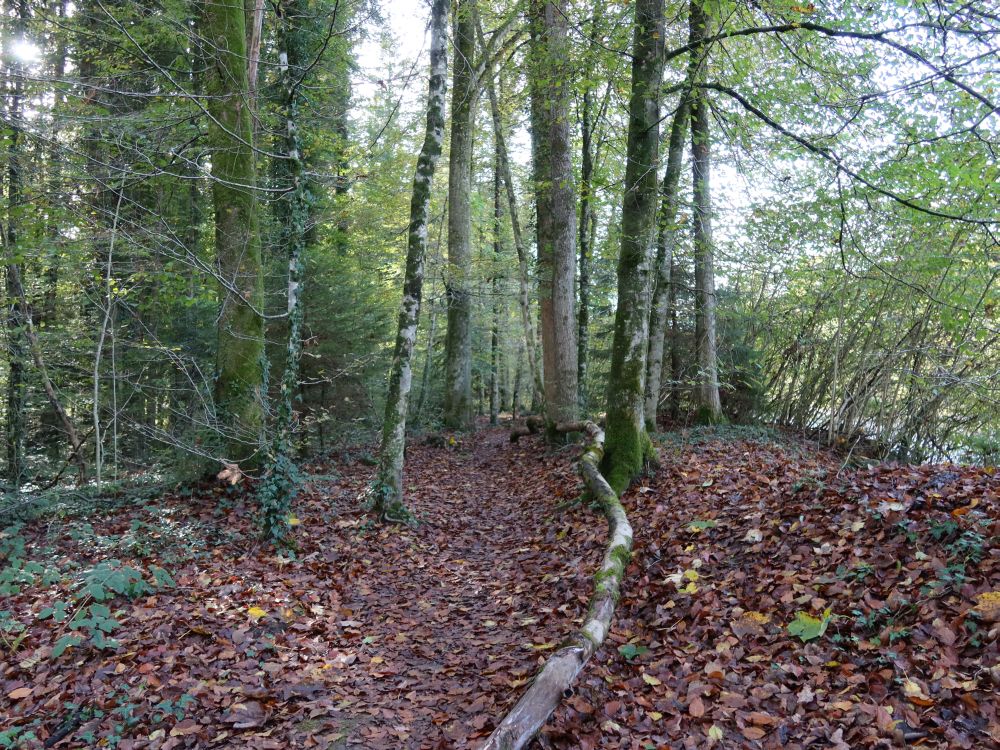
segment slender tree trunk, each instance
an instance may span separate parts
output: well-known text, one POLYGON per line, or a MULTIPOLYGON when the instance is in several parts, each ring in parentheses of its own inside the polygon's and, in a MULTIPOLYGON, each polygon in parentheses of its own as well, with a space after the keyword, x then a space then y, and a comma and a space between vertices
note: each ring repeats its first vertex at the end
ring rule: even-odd
POLYGON ((447 82, 447 52, 446 47, 449 0, 433 0, 431 14, 431 39, 430 70, 425 137, 418 159, 412 192, 403 298, 398 320, 398 329, 391 369, 376 482, 373 488, 373 509, 381 519, 403 523, 411 519, 403 502, 402 487, 407 409, 412 379, 412 359, 421 302, 431 190, 435 168, 441 152, 444 130, 444 113, 447 82))
POLYGON ((489 404, 490 424, 497 425, 500 408, 500 326, 501 306, 500 302, 501 288, 501 238, 502 224, 500 158, 499 144, 495 138, 493 181, 493 253, 491 295, 491 340, 490 363, 489 404))
POLYGON ((677 310, 677 292, 679 285, 679 265, 677 261, 676 253, 674 253, 670 260, 668 302, 667 302, 670 331, 669 342, 670 384, 669 407, 669 414, 672 421, 678 420, 680 415, 680 398, 681 392, 680 383, 682 375, 679 338, 680 334, 677 310))
POLYGON ((661 377, 664 354, 664 345, 670 308, 670 297, 672 285, 671 270, 673 266, 679 228, 675 222, 679 198, 678 189, 682 165, 689 113, 688 92, 683 92, 671 126, 667 165, 661 188, 661 202, 657 236, 657 249, 655 286, 651 312, 645 393, 645 417, 647 430, 655 431, 661 390, 661 377))
POLYGON ((618 269, 618 294, 607 409, 607 451, 604 458, 604 473, 613 489, 620 494, 655 454, 645 427, 644 406, 646 363, 653 269, 657 183, 659 92, 663 63, 663 0, 636 0, 625 187, 622 215, 622 241, 618 269))
POLYGON ((11 41, 22 36, 27 13, 26 0, 8 1, 6 11, 13 28, 3 35, 4 59, 9 61, 7 70, 10 92, 6 104, 6 120, 10 129, 7 153, 7 189, 6 222, 4 242, 7 303, 7 357, 8 363, 6 425, 8 482, 13 492, 18 492, 26 476, 25 450, 26 434, 26 321, 19 297, 21 263, 18 248, 18 228, 22 203, 21 140, 20 122, 24 80, 22 66, 10 50, 11 41))
POLYGON ((207 47, 214 53, 206 71, 205 86, 211 118, 208 139, 211 149, 217 266, 220 279, 220 313, 218 318, 217 371, 215 389, 218 423, 224 434, 226 459, 249 464, 259 459, 263 427, 264 381, 265 363, 261 250, 257 224, 257 207, 252 115, 248 106, 247 40, 244 7, 240 0, 217 0, 204 5, 204 35, 207 47))
POLYGON ((536 197, 539 290, 546 418, 550 435, 555 436, 555 424, 575 421, 579 412, 575 302, 575 276, 576 208, 569 120, 570 89, 569 52, 565 3, 560 0, 533 0, 531 7, 531 37, 529 74, 535 191, 536 197))
POLYGON ((303 0, 289 0, 280 7, 282 27, 279 61, 285 118, 284 159, 281 168, 282 186, 286 189, 280 209, 281 229, 281 243, 287 254, 287 304, 288 326, 285 363, 280 386, 269 480, 263 487, 260 497, 265 535, 279 542, 287 533, 291 506, 298 489, 298 475, 294 460, 294 402, 298 390, 302 342, 303 309, 302 300, 304 277, 303 255, 307 247, 307 234, 311 221, 311 195, 306 175, 299 128, 301 96, 301 73, 309 63, 308 33, 303 24, 308 15, 307 3, 303 0))
MULTIPOLYGON (((691 118, 692 163, 694 200, 693 223, 694 246, 696 339, 698 358, 697 420, 701 422, 714 423, 723 419, 719 390, 716 334, 714 256, 711 225, 710 160, 710 116, 708 99, 705 90, 696 86, 692 91, 691 118)), ((693 0, 690 13, 691 39, 700 42, 709 35, 709 19, 700 0, 693 0)), ((695 59, 701 59, 701 48, 690 52, 695 59)), ((698 82, 704 79, 704 64, 698 75, 698 82)))
POLYGON ((83 444, 73 424, 61 402, 54 385, 48 375, 40 342, 34 329, 28 304, 21 280, 19 267, 11 264, 8 268, 8 285, 19 306, 21 319, 24 323, 24 329, 33 362, 40 378, 51 407, 58 417, 71 448, 70 460, 76 464, 78 469, 78 482, 82 484, 86 480, 87 467, 83 452, 83 444))
MULTIPOLYGON (((500 161, 500 170, 504 185, 513 238, 518 261, 518 274, 519 288, 518 297, 521 320, 531 382, 534 390, 533 401, 541 402, 543 390, 542 376, 538 363, 535 329, 532 320, 527 252, 523 239, 517 205, 515 189, 507 151, 501 116, 493 76, 492 66, 487 61, 486 85, 489 98, 494 134, 500 161)), ((480 45, 485 47, 480 30, 480 45)))
POLYGON ((579 224, 579 303, 577 323, 577 363, 578 395, 581 412, 585 414, 588 408, 588 399, 586 383, 588 363, 590 290, 590 262, 591 258, 590 231, 593 210, 592 205, 593 154, 592 149, 592 110, 591 91, 589 85, 583 93, 581 111, 581 136, 582 140, 579 224))
POLYGON ((471 208, 473 136, 473 116, 476 91, 473 63, 475 40, 474 0, 455 0, 454 29, 455 60, 454 64, 450 140, 448 207, 448 271, 446 276, 447 322, 445 366, 444 425, 451 429, 468 429, 472 424, 471 341, 471 237, 472 231, 471 208))

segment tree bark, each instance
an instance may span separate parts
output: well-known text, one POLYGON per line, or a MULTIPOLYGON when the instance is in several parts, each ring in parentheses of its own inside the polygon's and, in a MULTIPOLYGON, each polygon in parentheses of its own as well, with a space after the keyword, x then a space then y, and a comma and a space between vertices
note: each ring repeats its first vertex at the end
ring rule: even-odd
POLYGON ((417 163, 411 199, 406 264, 402 302, 398 318, 398 328, 390 374, 376 482, 373 488, 373 510, 381 519, 396 522, 409 522, 411 517, 403 502, 402 486, 407 408, 412 382, 412 358, 421 303, 431 190, 435 168, 441 152, 444 132, 444 113, 447 84, 447 22, 450 0, 433 0, 431 13, 430 79, 429 84, 425 135, 417 163))
POLYGON ((491 425, 497 425, 500 408, 500 328, 501 306, 500 300, 501 290, 501 242, 502 220, 500 161, 499 142, 495 139, 494 148, 493 193, 493 255, 491 292, 492 298, 490 368, 489 401, 489 416, 491 425))
MULTIPOLYGON (((527 253, 522 234, 513 179, 508 156, 501 115, 495 88, 491 61, 487 58, 486 85, 489 98, 494 134, 500 159, 500 168, 505 190, 513 238, 518 261, 519 292, 518 297, 524 340, 533 392, 532 401, 542 402, 543 385, 541 373, 538 364, 535 329, 532 321, 528 264, 527 253)), ((486 46, 480 29, 477 29, 481 48, 486 46)))
POLYGON ((580 460, 580 472, 589 491, 600 504, 609 524, 609 539, 601 567, 595 578, 595 587, 589 603, 587 616, 581 627, 569 637, 563 646, 549 658, 515 706, 500 722, 480 750, 519 750, 526 747, 551 715, 591 656, 599 649, 609 631, 612 618, 632 546, 632 529, 619 498, 599 470, 604 448, 604 432, 593 422, 559 424, 556 429, 567 432, 584 431, 589 441, 580 460))
POLYGON ((6 15, 12 20, 10 32, 3 35, 3 58, 10 61, 7 69, 10 92, 7 102, 6 120, 10 129, 7 152, 7 194, 5 235, 4 239, 7 306, 6 320, 8 369, 6 410, 7 474, 10 489, 16 494, 26 478, 25 448, 26 436, 26 322, 19 299, 21 259, 18 247, 18 232, 22 202, 21 145, 20 123, 24 81, 22 66, 9 48, 14 40, 22 37, 27 8, 25 0, 7 0, 6 15))
MULTIPOLYGON (((298 388, 302 344, 303 308, 302 299, 304 279, 303 255, 307 247, 307 235, 311 220, 311 195, 306 174, 299 127, 302 83, 298 76, 309 62, 308 34, 303 24, 309 13, 304 0, 290 0, 279 6, 282 24, 279 57, 285 126, 283 159, 278 169, 285 192, 279 205, 280 240, 287 257, 287 305, 288 327, 285 363, 280 384, 269 481, 264 484, 260 498, 265 535, 278 542, 286 536, 292 502, 297 492, 297 473, 294 462, 294 400, 298 388)), ((337 14, 339 5, 332 11, 337 14)))
POLYGON ((690 109, 688 92, 683 92, 672 121, 666 170, 662 181, 660 214, 657 231, 657 249, 655 286, 651 312, 645 393, 645 417, 647 430, 655 431, 661 390, 661 379, 665 339, 670 309, 671 289, 674 282, 671 276, 679 228, 675 222, 679 200, 678 188, 681 172, 690 109))
POLYGON ((618 293, 607 409, 607 453, 604 460, 604 472, 612 488, 619 494, 655 455, 645 426, 644 399, 650 311, 657 184, 659 93, 663 63, 663 0, 636 0, 625 188, 622 213, 622 241, 618 269, 618 293))
MULTIPOLYGON (((709 105, 705 89, 696 86, 692 91, 691 114, 691 142, 694 203, 693 220, 695 288, 696 342, 699 369, 697 395, 698 422, 716 423, 722 419, 717 357, 714 264, 714 253, 711 225, 712 212, 710 186, 710 136, 709 105)), ((692 0, 690 12, 691 40, 701 42, 709 35, 709 18, 699 0, 692 0)), ((700 60, 702 56, 701 46, 692 51, 693 59, 700 60)), ((704 79, 704 63, 697 76, 699 81, 704 79)))
POLYGON ((455 59, 454 63, 450 139, 448 207, 448 267, 446 278, 447 322, 445 364, 444 425, 451 429, 468 429, 472 423, 471 357, 471 239, 472 229, 471 210, 473 131, 473 117, 476 89, 473 62, 475 38, 474 0, 456 0, 454 30, 455 59))
POLYGON ((549 426, 577 419, 578 410, 577 332, 575 319, 576 209, 569 116, 571 74, 569 70, 570 55, 567 34, 566 4, 560 0, 533 0, 531 7, 531 35, 529 75, 535 192, 536 198, 539 298, 541 324, 545 412, 549 426))
POLYGON ((204 5, 204 36, 215 55, 206 69, 205 84, 210 121, 208 140, 211 150, 217 267, 220 278, 220 312, 217 325, 217 370, 215 392, 218 424, 224 435, 224 452, 229 461, 251 464, 258 459, 262 440, 265 366, 261 250, 257 224, 256 172, 252 141, 253 125, 250 111, 244 5, 240 0, 219 0, 204 5))

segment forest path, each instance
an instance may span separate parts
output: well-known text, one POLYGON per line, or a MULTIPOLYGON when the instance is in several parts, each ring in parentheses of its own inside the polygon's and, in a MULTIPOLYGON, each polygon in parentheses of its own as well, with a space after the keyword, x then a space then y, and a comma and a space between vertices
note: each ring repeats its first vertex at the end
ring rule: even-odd
MULTIPOLYGON (((573 618, 580 616, 589 594, 590 578, 600 558, 605 525, 601 516, 584 509, 594 522, 593 534, 578 534, 580 505, 559 509, 580 494, 580 485, 574 465, 577 447, 551 452, 536 438, 510 444, 507 429, 484 429, 460 437, 454 446, 412 445, 408 451, 405 482, 407 505, 422 523, 415 529, 395 527, 376 530, 344 582, 345 637, 360 636, 362 643, 349 680, 352 705, 344 708, 358 723, 345 722, 345 747, 468 747, 476 735, 484 734, 515 698, 540 661, 573 626, 573 618)), ((361 493, 369 477, 353 475, 350 495, 361 493)))

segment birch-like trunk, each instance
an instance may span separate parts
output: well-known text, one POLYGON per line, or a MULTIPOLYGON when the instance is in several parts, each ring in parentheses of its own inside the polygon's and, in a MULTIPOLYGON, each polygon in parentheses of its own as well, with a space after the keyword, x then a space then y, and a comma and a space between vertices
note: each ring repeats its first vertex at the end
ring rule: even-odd
POLYGON ((264 327, 261 313, 264 303, 260 240, 257 225, 256 169, 252 141, 253 125, 249 102, 245 5, 239 0, 218 0, 204 5, 203 25, 206 48, 213 52, 206 70, 205 89, 210 116, 208 141, 211 150, 217 267, 221 280, 215 394, 219 429, 224 433, 226 459, 240 463, 251 463, 259 458, 264 416, 264 327))
POLYGON ((471 207, 472 181, 473 117, 476 89, 473 62, 475 39, 474 0, 456 0, 454 30, 455 59, 454 63, 450 139, 448 206, 448 267, 446 277, 447 323, 445 362, 444 425, 451 429, 467 429, 472 423, 471 356, 471 290, 472 230, 471 207))
POLYGON ((561 0, 533 0, 531 7, 531 35, 529 75, 535 193, 536 199, 539 296, 546 419, 550 429, 557 423, 575 421, 578 413, 577 337, 575 307, 576 257, 576 205, 569 112, 570 98, 570 52, 567 35, 566 3, 561 0))
MULTIPOLYGON (((696 341, 698 360, 697 417, 700 422, 714 423, 723 419, 719 390, 716 333, 714 258, 711 223, 712 212, 710 186, 710 136, 709 105, 705 89, 695 86, 692 91, 691 114, 691 142, 694 204, 693 219, 695 291, 696 341)), ((690 20, 692 41, 700 41, 709 36, 709 18, 699 0, 691 2, 690 20)), ((692 56, 701 57, 701 48, 692 50, 692 56)), ((704 79, 704 65, 697 80, 704 79)))
POLYGON ((411 520, 403 501, 402 487, 407 409, 412 382, 412 358, 421 303, 431 192, 435 168, 441 152, 444 132, 444 114, 447 83, 447 21, 450 0, 433 0, 431 14, 430 74, 425 135, 417 163, 412 192, 403 297, 398 319, 398 328, 389 380, 381 447, 373 496, 373 510, 384 520, 403 522, 411 520))
POLYGON ((645 428, 644 407, 646 364, 653 267, 657 181, 659 94, 663 63, 663 0, 636 0, 625 188, 622 215, 622 242, 618 268, 618 293, 607 408, 607 451, 604 458, 604 473, 615 492, 620 494, 653 456, 653 448, 645 428))
POLYGON ((649 343, 645 389, 645 417, 647 430, 655 431, 661 390, 661 380, 665 338, 670 313, 671 288, 675 281, 671 276, 679 229, 676 220, 679 198, 678 189, 681 172, 690 109, 688 93, 683 91, 672 121, 666 170, 662 181, 660 212, 657 229, 657 241, 656 274, 650 322, 649 343))

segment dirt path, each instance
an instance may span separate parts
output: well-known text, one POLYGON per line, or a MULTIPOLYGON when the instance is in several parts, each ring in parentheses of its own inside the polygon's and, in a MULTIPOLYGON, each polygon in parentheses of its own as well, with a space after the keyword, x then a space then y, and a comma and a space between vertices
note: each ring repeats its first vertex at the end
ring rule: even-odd
POLYGON ((600 554, 600 538, 582 539, 559 533, 557 503, 573 499, 578 483, 570 463, 571 451, 548 455, 536 440, 510 445, 505 431, 485 431, 465 438, 454 449, 418 447, 408 456, 408 500, 423 524, 415 531, 396 529, 379 533, 366 551, 372 563, 354 572, 346 587, 354 593, 343 600, 363 634, 379 634, 370 651, 378 662, 351 675, 351 689, 360 696, 357 715, 369 714, 366 705, 379 704, 377 719, 360 724, 349 734, 348 746, 466 747, 469 738, 485 730, 512 700, 539 660, 570 627, 572 618, 580 615, 591 572, 600 554))

